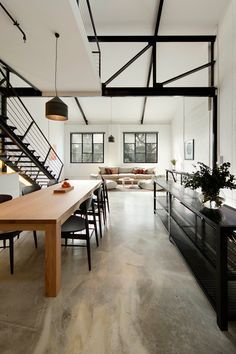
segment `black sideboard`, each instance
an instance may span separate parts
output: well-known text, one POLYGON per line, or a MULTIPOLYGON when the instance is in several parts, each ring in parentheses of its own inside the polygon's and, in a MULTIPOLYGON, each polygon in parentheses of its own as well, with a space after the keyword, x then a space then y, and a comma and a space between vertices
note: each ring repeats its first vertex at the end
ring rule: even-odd
POLYGON ((154 213, 158 214, 169 233, 170 241, 174 243, 180 251, 197 280, 216 312, 218 325, 221 330, 228 330, 228 320, 236 320, 236 210, 228 206, 223 206, 218 210, 204 209, 198 199, 198 193, 173 181, 157 180, 154 183, 154 213), (163 188, 166 192, 166 196, 158 196, 156 189, 157 185, 163 188))

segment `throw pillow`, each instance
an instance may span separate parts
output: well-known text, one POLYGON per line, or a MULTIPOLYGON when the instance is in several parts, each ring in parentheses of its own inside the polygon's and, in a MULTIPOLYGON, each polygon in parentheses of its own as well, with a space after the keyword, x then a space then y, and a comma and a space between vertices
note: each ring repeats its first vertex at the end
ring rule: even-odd
POLYGON ((118 167, 113 167, 115 168, 110 168, 111 172, 111 174, 118 174, 119 172, 119 171, 118 167))
POLYGON ((112 174, 112 172, 111 168, 105 168, 105 174, 112 174))

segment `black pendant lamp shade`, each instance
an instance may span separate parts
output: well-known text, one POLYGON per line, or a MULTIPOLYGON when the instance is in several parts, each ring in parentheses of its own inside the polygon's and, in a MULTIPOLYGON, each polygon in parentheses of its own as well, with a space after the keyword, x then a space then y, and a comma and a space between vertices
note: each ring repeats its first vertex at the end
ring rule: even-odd
MULTIPOLYGON (((114 143, 115 142, 115 138, 111 133, 108 138, 108 142, 110 143, 114 143)), ((110 108, 111 112, 110 111, 111 117, 111 132, 112 130, 112 98, 111 96, 110 104, 110 108)))
POLYGON ((115 142, 115 139, 113 135, 110 135, 108 138, 108 142, 113 143, 115 142))
POLYGON ((57 44, 58 38, 61 36, 57 33, 55 33, 56 41, 56 46, 55 65, 55 97, 46 103, 46 108, 45 106, 46 111, 45 114, 48 119, 56 121, 64 121, 68 120, 68 108, 66 104, 58 97, 57 92, 57 44))
POLYGON ((64 121, 68 119, 68 106, 57 96, 55 97, 46 103, 46 117, 51 120, 58 121, 64 121))

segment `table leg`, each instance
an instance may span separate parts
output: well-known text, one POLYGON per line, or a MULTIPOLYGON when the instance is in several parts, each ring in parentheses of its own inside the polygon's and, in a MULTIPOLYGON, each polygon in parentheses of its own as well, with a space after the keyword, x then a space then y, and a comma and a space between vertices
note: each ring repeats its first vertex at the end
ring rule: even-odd
POLYGON ((59 291, 61 286, 61 228, 60 224, 50 224, 46 226, 45 233, 46 233, 45 242, 45 295, 48 297, 56 297, 59 291))

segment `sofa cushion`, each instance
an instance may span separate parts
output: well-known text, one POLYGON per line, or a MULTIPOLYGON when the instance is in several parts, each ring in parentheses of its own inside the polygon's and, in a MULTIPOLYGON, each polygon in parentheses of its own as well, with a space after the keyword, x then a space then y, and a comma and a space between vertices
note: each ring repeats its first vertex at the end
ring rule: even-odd
POLYGON ((133 167, 119 167, 119 173, 132 173, 133 169, 133 167))
POLYGON ((149 179, 153 176, 152 175, 144 174, 136 174, 135 173, 134 178, 138 180, 141 179, 149 179))
POLYGON ((151 167, 153 168, 147 168, 147 174, 155 174, 155 167, 151 167))

